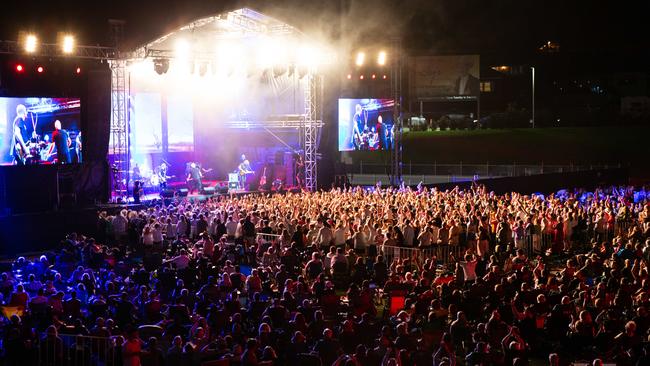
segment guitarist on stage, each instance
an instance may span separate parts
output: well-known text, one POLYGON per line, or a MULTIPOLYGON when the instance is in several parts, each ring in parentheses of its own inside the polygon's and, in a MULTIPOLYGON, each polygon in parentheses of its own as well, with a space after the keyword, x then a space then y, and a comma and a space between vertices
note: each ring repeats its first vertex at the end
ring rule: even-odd
POLYGON ((168 166, 164 161, 159 167, 158 174, 159 180, 159 184, 161 188, 166 188, 167 186, 168 179, 175 177, 173 176, 168 176, 167 174, 168 170, 168 166))
POLYGON ((245 189, 246 185, 247 177, 248 174, 254 174, 254 173, 251 168, 250 161, 246 158, 245 154, 241 154, 241 162, 238 166, 239 182, 239 188, 241 189, 245 189))
POLYGON ((27 131, 27 127, 25 122, 27 115, 26 107, 20 103, 16 108, 16 116, 13 122, 13 136, 10 150, 14 160, 14 165, 25 165, 27 156, 29 155, 29 150, 27 147, 26 142, 30 137, 27 131))

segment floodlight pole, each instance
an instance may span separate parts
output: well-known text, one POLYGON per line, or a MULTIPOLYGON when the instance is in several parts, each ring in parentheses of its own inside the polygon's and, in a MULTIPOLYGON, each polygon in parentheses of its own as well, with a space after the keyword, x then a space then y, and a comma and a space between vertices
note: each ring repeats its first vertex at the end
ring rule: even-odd
POLYGON ((394 105, 393 110, 393 144, 391 154, 391 160, 390 183, 394 186, 398 186, 402 184, 402 139, 403 135, 402 130, 402 110, 401 106, 402 100, 402 71, 401 44, 399 38, 393 39, 393 45, 391 55, 392 75, 391 88, 394 105))
POLYGON ((531 118, 532 124, 532 128, 535 128, 535 67, 531 65, 531 70, 532 86, 531 84, 532 92, 532 120, 531 118))

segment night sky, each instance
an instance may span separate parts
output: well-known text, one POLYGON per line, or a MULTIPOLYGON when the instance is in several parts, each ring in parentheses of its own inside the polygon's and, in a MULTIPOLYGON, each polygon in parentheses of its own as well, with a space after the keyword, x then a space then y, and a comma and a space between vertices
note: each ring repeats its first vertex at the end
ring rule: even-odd
POLYGON ((559 42, 563 51, 597 53, 603 50, 621 52, 625 55, 634 55, 644 51, 647 55, 650 44, 647 18, 650 10, 647 1, 534 1, 530 0, 484 1, 455 0, 451 1, 429 0, 402 1, 370 0, 349 1, 275 0, 240 1, 230 0, 137 0, 85 1, 4 1, 0 22, 0 39, 15 40, 20 29, 32 30, 52 43, 57 31, 68 30, 76 34, 80 44, 106 44, 109 17, 127 20, 126 38, 129 45, 143 44, 194 19, 245 6, 264 12, 307 31, 336 34, 339 14, 343 12, 346 25, 343 33, 362 43, 380 43, 392 34, 400 35, 408 49, 415 53, 444 53, 521 54, 533 51, 548 39, 559 42))

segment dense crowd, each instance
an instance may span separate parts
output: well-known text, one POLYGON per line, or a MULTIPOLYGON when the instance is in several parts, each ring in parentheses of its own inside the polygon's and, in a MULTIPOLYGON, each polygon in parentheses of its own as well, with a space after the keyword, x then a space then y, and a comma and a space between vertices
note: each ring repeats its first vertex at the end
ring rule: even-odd
POLYGON ((98 214, 98 231, 92 238, 71 233, 56 250, 34 259, 19 257, 0 279, 0 300, 3 304, 2 359, 8 365, 22 364, 181 365, 391 365, 525 365, 537 360, 556 366, 577 360, 634 365, 649 365, 650 293, 647 265, 650 258, 650 203, 644 191, 621 186, 590 192, 576 190, 548 195, 494 194, 479 186, 467 190, 353 189, 324 192, 211 198, 200 202, 186 199, 140 209, 98 214), (446 245, 461 249, 451 259, 419 255, 385 257, 386 247, 429 248, 446 245))

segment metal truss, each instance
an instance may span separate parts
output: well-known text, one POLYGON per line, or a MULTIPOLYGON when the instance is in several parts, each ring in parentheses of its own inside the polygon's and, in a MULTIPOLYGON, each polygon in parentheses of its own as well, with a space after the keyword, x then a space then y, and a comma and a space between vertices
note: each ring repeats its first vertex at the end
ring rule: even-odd
POLYGON ((25 53, 20 43, 15 41, 0 41, 0 54, 20 54, 31 57, 60 57, 81 59, 104 60, 116 59, 119 57, 119 53, 116 48, 111 47, 91 46, 75 46, 74 52, 70 54, 63 53, 59 44, 40 44, 34 53, 25 53))
POLYGON ((111 168, 113 173, 113 192, 116 198, 121 197, 123 198, 128 196, 128 185, 130 165, 129 140, 129 130, 127 114, 127 99, 128 93, 126 79, 127 79, 126 60, 112 60, 110 62, 111 76, 111 122, 110 126, 111 136, 111 148, 109 152, 113 159, 111 168))
POLYGON ((393 41, 393 50, 392 54, 395 55, 392 64, 391 90, 394 101, 393 114, 393 119, 394 123, 393 128, 394 132, 393 148, 391 152, 391 184, 395 186, 401 185, 402 181, 402 168, 403 162, 402 155, 403 151, 402 146, 402 129, 403 125, 402 116, 402 62, 400 41, 397 39, 393 41))
POLYGON ((322 123, 323 78, 319 75, 310 73, 306 78, 306 84, 304 88, 304 92, 305 108, 302 145, 303 150, 305 167, 305 185, 308 190, 314 191, 318 188, 317 179, 317 169, 318 165, 317 160, 317 155, 318 143, 321 131, 322 123))

